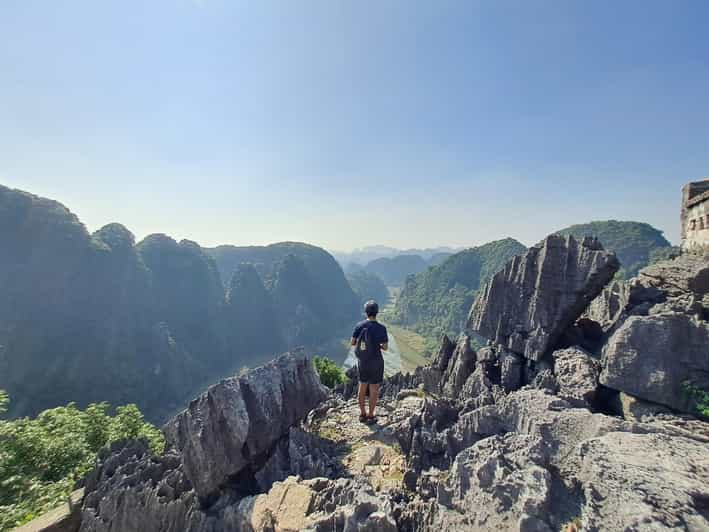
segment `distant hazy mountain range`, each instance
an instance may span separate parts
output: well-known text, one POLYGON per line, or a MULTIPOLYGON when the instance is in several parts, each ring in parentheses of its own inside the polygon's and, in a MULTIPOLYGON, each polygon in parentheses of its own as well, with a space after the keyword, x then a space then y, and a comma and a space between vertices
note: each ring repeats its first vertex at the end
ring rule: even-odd
POLYGON ((333 255, 338 261, 348 276, 358 272, 365 272, 378 276, 387 286, 396 287, 403 285, 407 275, 421 272, 430 266, 439 264, 454 253, 462 248, 457 249, 446 247, 401 250, 384 246, 371 246, 358 249, 350 253, 333 252, 333 255))
POLYGON ((435 255, 442 254, 447 256, 464 248, 455 248, 444 246, 433 248, 421 248, 399 249, 391 247, 378 245, 373 245, 355 249, 351 252, 346 252, 330 250, 330 252, 346 271, 352 265, 356 265, 363 267, 375 260, 385 258, 391 258, 403 255, 418 255, 425 261, 430 261, 435 255))
POLYGON ((32 415, 47 408, 74 401, 83 406, 90 402, 107 401, 115 405, 135 401, 150 420, 159 421, 185 404, 195 390, 246 365, 260 364, 286 348, 304 344, 313 350, 350 327, 359 314, 359 302, 336 261, 324 250, 304 244, 286 243, 263 247, 222 247, 204 250, 197 243, 154 233, 136 245, 133 234, 120 224, 110 224, 91 234, 72 212, 58 202, 0 186, 0 388, 9 391, 11 416, 32 415))

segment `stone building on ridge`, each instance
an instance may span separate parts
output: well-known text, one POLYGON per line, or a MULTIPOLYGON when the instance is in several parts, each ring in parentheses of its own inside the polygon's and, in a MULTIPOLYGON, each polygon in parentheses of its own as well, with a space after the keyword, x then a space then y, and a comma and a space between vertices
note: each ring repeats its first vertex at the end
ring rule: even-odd
POLYGON ((682 242, 681 245, 683 251, 689 251, 701 248, 709 249, 709 177, 703 180, 689 183, 684 186, 682 190, 681 233, 682 242))

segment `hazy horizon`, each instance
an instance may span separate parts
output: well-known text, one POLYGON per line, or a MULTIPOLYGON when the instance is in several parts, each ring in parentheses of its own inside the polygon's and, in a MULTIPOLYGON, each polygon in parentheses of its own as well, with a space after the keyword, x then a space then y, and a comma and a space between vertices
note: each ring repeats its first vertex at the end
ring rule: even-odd
POLYGON ((673 244, 679 243, 680 186, 709 174, 709 47, 704 28, 709 12, 706 2, 544 2, 402 2, 225 2, 216 0, 97 3, 85 0, 62 4, 25 0, 0 4, 0 28, 6 40, 0 52, 0 183, 65 203, 92 231, 110 222, 121 222, 140 239, 153 232, 193 240, 206 247, 223 244, 260 245, 283 241, 302 241, 340 252, 375 244, 398 248, 467 247, 510 236, 529 246, 547 234, 573 224, 610 219, 646 222, 660 229, 673 244))

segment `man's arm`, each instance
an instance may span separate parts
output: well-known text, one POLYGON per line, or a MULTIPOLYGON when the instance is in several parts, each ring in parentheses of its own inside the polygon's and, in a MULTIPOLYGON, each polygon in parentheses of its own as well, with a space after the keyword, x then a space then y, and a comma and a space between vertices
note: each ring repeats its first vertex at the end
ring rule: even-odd
POLYGON ((383 351, 387 351, 388 349, 388 333, 386 329, 387 328, 384 328, 382 337, 382 341, 380 344, 380 346, 383 351))
POLYGON ((361 331, 362 327, 358 324, 355 328, 352 334, 351 342, 351 346, 356 346, 358 338, 361 333, 361 331))

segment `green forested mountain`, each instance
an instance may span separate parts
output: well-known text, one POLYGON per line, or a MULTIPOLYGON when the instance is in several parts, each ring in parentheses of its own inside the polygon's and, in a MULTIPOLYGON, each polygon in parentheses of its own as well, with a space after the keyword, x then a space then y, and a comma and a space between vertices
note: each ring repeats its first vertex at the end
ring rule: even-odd
POLYGON ((565 236, 571 235, 578 239, 587 236, 597 236, 606 249, 614 251, 621 263, 620 275, 626 278, 636 275, 640 269, 650 263, 655 254, 664 252, 672 245, 663 237, 663 232, 646 223, 626 221, 607 220, 609 221, 594 221, 589 223, 573 225, 557 232, 565 236))
POLYGON ((334 334, 358 315, 358 301, 339 265, 331 255, 321 248, 303 243, 284 242, 265 246, 222 246, 204 249, 214 259, 223 279, 229 280, 241 263, 250 263, 255 268, 272 297, 276 312, 290 332, 284 336, 287 346, 319 344, 334 334), (292 322, 291 317, 297 315, 303 323, 292 322))
POLYGON ((508 238, 456 253, 437 266, 433 266, 421 273, 407 277, 392 314, 388 319, 393 322, 412 329, 430 338, 437 337, 442 333, 457 334, 460 330, 480 286, 505 265, 508 260, 526 250, 525 246, 513 239, 508 238))
POLYGON ((361 307, 367 300, 374 299, 382 306, 386 304, 389 298, 389 293, 386 285, 377 275, 361 270, 349 274, 347 278, 351 286, 358 298, 361 307))
POLYGON ((57 202, 0 186, 0 373, 0 387, 11 395, 10 416, 33 415, 47 408, 75 401, 81 406, 105 400, 113 404, 137 403, 148 419, 159 421, 185 403, 196 389, 246 364, 261 363, 292 343, 312 345, 335 333, 358 315, 357 300, 335 260, 321 249, 299 244, 278 245, 269 263, 263 255, 242 256, 223 282, 217 262, 195 242, 176 241, 164 235, 151 235, 136 245, 132 234, 120 224, 110 224, 91 235, 70 210, 57 202), (239 262, 259 263, 251 267, 237 268, 239 262), (260 267, 264 277, 255 274, 260 267))
POLYGON ((411 274, 416 274, 423 271, 428 267, 428 263, 419 255, 400 255, 390 258, 381 258, 371 261, 364 267, 365 271, 375 274, 383 280, 387 286, 391 286, 395 287, 402 286, 407 276, 411 274))
POLYGON ((241 263, 232 276, 227 292, 225 313, 226 337, 232 359, 241 357, 244 364, 248 365, 253 361, 248 359, 248 353, 258 354, 264 350, 268 352, 278 352, 286 348, 286 343, 280 326, 279 328, 273 297, 266 289, 261 279, 253 265, 249 263, 241 263))

